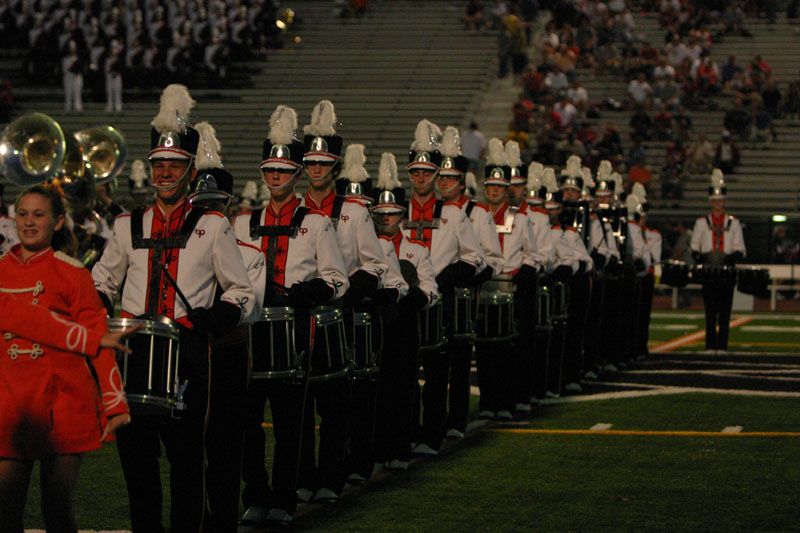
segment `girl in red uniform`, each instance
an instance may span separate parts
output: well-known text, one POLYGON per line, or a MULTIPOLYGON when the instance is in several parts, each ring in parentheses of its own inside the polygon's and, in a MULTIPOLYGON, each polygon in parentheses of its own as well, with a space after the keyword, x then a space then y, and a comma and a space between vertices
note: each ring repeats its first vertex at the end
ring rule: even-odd
MULTIPOLYGON (((42 511, 47 530, 77 531, 73 515, 73 499, 82 453, 99 448, 103 439, 131 419, 113 352, 107 349, 98 349, 90 330, 106 330, 106 313, 94 289, 90 273, 81 264, 57 249, 67 246, 71 235, 64 226, 65 210, 63 198, 55 188, 38 185, 27 189, 18 197, 16 221, 20 242, 0 259, 0 293, 13 299, 12 306, 3 305, 3 314, 7 316, 24 312, 23 304, 34 304, 49 310, 56 319, 76 322, 82 326, 71 326, 63 340, 65 350, 38 343, 4 332, 0 341, 0 507, 0 531, 23 531, 22 517, 33 461, 41 461, 42 511), (88 353, 90 358, 80 357, 71 352, 88 353), (92 375, 89 365, 93 367, 98 381, 92 375)), ((48 344, 61 344, 57 337, 54 343, 45 338, 48 344)))

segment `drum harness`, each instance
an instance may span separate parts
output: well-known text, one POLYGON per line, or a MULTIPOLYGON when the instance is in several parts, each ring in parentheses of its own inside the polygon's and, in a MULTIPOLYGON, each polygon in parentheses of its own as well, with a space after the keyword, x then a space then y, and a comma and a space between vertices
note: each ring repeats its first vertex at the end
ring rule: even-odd
POLYGON ((435 204, 432 220, 429 221, 421 220, 416 221, 412 220, 411 203, 407 201, 406 206, 407 219, 403 223, 405 229, 416 230, 414 240, 420 241, 424 242, 424 230, 429 229, 438 229, 440 224, 441 214, 444 204, 444 200, 438 199, 435 204))
POLYGON ((263 208, 256 209, 252 212, 249 223, 251 240, 266 236, 269 237, 266 261, 266 280, 273 281, 275 273, 275 264, 277 249, 278 239, 272 237, 287 236, 290 238, 295 238, 305 216, 311 209, 300 205, 295 211, 288 226, 261 226, 260 221, 263 208))

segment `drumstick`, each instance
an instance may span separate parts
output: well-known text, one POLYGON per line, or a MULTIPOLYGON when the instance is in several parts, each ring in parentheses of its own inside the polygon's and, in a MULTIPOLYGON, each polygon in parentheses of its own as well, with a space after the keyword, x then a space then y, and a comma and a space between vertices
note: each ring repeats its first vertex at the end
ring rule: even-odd
POLYGON ((191 314, 193 312, 193 308, 190 304, 188 300, 182 292, 166 266, 165 266, 163 262, 159 262, 159 263, 166 278, 172 286, 176 292, 176 293, 186 308, 187 314, 191 314))
POLYGON ((270 283, 278 289, 284 292, 284 293, 288 293, 289 289, 285 286, 271 279, 267 281, 270 283))

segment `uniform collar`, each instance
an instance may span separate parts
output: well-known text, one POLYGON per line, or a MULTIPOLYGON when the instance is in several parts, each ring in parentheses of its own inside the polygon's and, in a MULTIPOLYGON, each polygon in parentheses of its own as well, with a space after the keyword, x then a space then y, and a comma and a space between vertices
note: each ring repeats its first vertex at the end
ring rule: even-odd
POLYGON ((460 198, 454 201, 454 203, 458 205, 461 209, 467 203, 469 199, 464 195, 462 194, 460 198))
POLYGON ((305 198, 305 205, 310 208, 316 209, 322 211, 327 215, 331 214, 336 196, 335 190, 329 193, 322 201, 319 206, 311 197, 307 191, 305 198))
POLYGON ((423 213, 429 210, 432 211, 437 199, 435 195, 423 205, 420 204, 416 196, 412 196, 411 202, 413 208, 415 212, 423 213))
POLYGON ((23 260, 21 254, 21 244, 17 243, 9 250, 9 255, 15 259, 21 264, 32 264, 43 260, 52 255, 53 255, 54 251, 50 246, 34 254, 26 260, 23 260))
POLYGON ((299 200, 295 197, 293 197, 285 204, 279 209, 279 213, 275 213, 273 202, 271 200, 267 208, 267 213, 274 217, 281 217, 288 213, 294 213, 299 204, 299 200))
POLYGON ((182 219, 188 210, 187 208, 189 205, 185 196, 180 201, 176 203, 167 220, 165 214, 161 205, 156 201, 153 208, 154 217, 161 222, 171 222, 176 219, 182 219))
MULTIPOLYGON (((505 214, 508 207, 508 204, 505 200, 500 206, 497 212, 493 214, 494 219, 496 224, 505 224, 505 214)), ((491 210, 491 204, 490 207, 491 210)))

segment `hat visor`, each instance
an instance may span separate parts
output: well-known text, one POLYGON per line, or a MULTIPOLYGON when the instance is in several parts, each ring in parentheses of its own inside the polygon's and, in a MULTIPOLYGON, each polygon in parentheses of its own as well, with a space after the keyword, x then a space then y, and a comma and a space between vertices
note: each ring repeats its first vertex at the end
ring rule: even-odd
POLYGON ((385 214, 399 214, 405 212, 405 207, 398 204, 383 203, 381 204, 376 204, 371 207, 371 211, 374 213, 385 214))
POLYGON ((488 178, 484 180, 483 181, 484 186, 489 185, 509 186, 509 182, 503 179, 495 178, 488 178))
POLYGON ((191 160, 194 156, 188 152, 179 148, 171 147, 164 147, 160 146, 152 150, 148 155, 148 160, 191 160))
POLYGON ((276 158, 270 158, 262 161, 260 165, 260 169, 263 170, 268 168, 272 168, 290 170, 297 170, 302 166, 290 159, 276 158))

